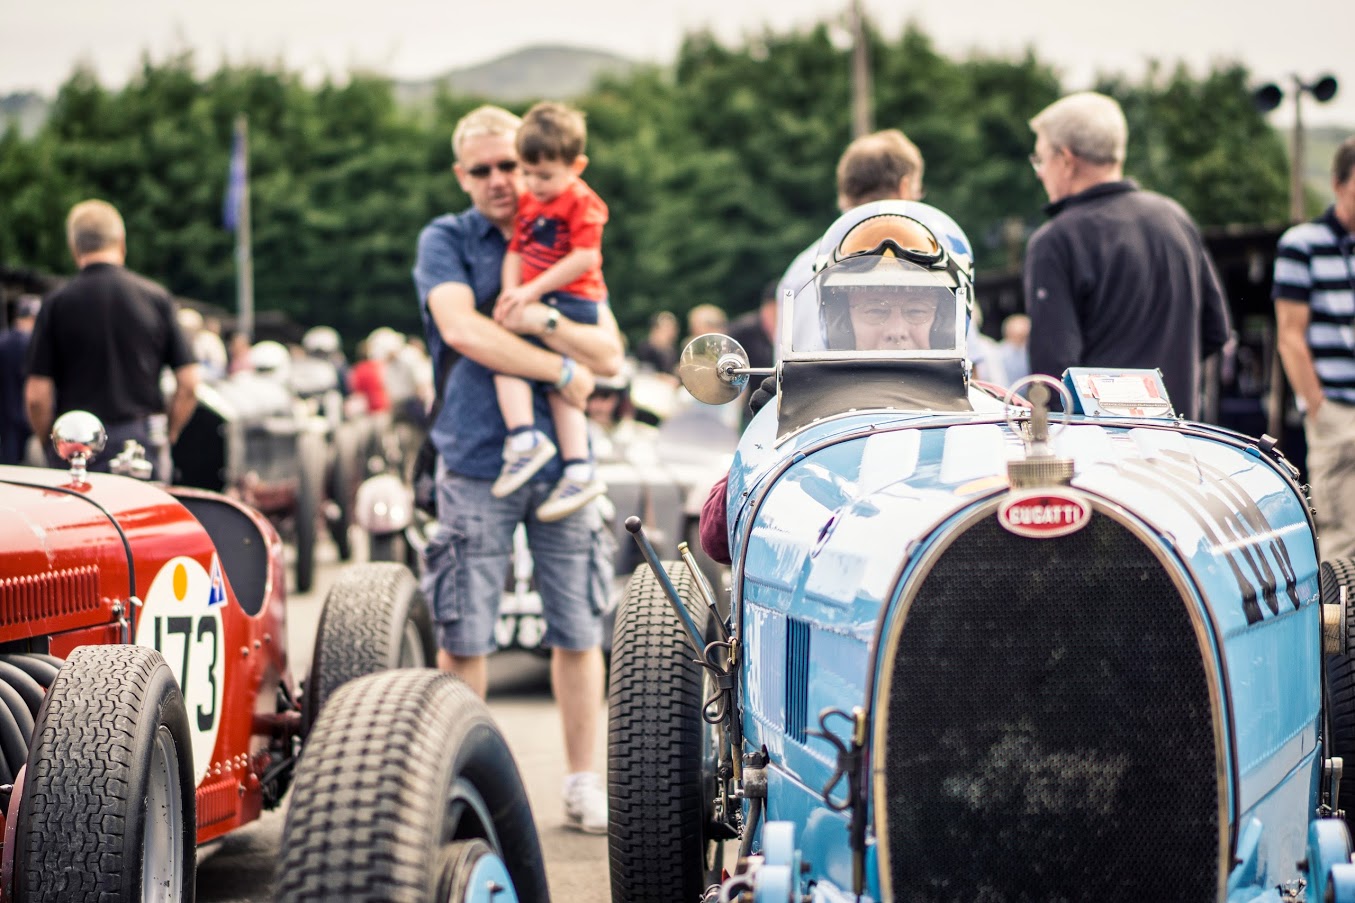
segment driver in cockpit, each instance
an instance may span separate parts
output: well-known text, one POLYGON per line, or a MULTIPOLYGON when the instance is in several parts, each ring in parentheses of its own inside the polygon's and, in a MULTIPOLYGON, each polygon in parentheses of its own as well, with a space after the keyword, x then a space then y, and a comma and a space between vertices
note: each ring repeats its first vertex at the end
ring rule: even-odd
POLYGON ((830 248, 813 281, 797 295, 794 304, 819 304, 819 336, 794 336, 795 351, 828 350, 890 351, 935 350, 955 347, 955 291, 962 278, 941 247, 933 231, 911 216, 885 209, 857 221, 830 248))

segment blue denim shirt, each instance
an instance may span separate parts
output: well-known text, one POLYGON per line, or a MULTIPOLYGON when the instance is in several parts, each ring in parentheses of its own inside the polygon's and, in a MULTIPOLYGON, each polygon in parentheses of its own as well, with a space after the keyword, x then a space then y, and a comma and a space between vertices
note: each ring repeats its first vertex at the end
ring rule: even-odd
MULTIPOLYGON (((421 231, 413 274, 428 346, 436 372, 441 372, 440 362, 449 350, 431 317, 426 300, 434 287, 447 282, 465 284, 473 291, 477 310, 488 317, 501 288, 501 268, 508 241, 474 206, 463 213, 439 216, 421 231)), ((429 434, 447 470, 474 479, 495 479, 499 474, 506 431, 493 386, 493 371, 463 356, 455 363, 447 377, 443 404, 429 434)), ((546 393, 535 392, 535 427, 555 439, 546 393)), ((558 455, 533 478, 556 482, 562 474, 558 455)))

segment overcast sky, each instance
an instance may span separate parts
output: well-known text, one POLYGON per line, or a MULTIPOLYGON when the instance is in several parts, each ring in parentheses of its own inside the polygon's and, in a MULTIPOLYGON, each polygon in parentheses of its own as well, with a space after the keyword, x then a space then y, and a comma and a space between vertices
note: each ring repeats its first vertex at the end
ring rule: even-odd
MULTIPOLYGON (((159 61, 172 52, 192 47, 204 74, 225 58, 235 63, 281 61, 312 76, 340 75, 355 66, 409 79, 426 78, 459 66, 481 62, 527 44, 549 41, 604 48, 646 61, 671 61, 685 32, 708 27, 729 43, 768 27, 777 32, 844 15, 846 0, 337 0, 0 0, 0 95, 25 89, 51 95, 80 59, 92 64, 106 86, 120 86, 135 70, 143 50, 159 61)), ((1324 106, 1304 102, 1305 122, 1355 125, 1355 9, 1341 0, 1158 0, 1106 3, 1093 0, 940 0, 927 4, 882 0, 862 0, 865 11, 890 37, 897 36, 907 18, 917 21, 945 53, 1019 54, 1028 44, 1060 70, 1068 89, 1086 87, 1097 70, 1140 75, 1147 58, 1187 62, 1198 74, 1214 60, 1242 60, 1260 80, 1312 79, 1328 71, 1342 82, 1336 100, 1324 106)), ((1292 124, 1294 107, 1287 101, 1272 117, 1276 125, 1292 124)))

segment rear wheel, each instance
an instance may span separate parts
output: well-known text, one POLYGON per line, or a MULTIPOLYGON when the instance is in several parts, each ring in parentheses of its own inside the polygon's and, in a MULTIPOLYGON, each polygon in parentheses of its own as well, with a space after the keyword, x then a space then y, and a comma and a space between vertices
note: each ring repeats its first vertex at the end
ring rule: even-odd
MULTIPOLYGON (((709 730, 701 716, 703 677, 685 633, 648 564, 638 567, 617 616, 609 682, 609 740, 608 763, 609 852, 613 903, 690 903, 719 878, 708 810, 717 790, 709 730)), ((700 623, 707 619, 690 572, 681 561, 664 564, 681 598, 700 623)))
POLYGON ((325 600, 316 635, 311 671, 307 683, 303 715, 308 726, 314 723, 326 700, 343 684, 358 677, 393 668, 407 667, 422 668, 435 664, 435 650, 431 619, 426 601, 412 573, 403 564, 382 562, 348 566, 338 577, 325 600))
POLYGON ((493 895, 494 900, 548 901, 543 856, 523 785, 512 755, 482 701, 458 678, 431 670, 401 670, 368 676, 339 689, 308 739, 293 790, 283 837, 278 900, 293 903, 304 901, 464 901, 488 899, 485 882, 492 881, 512 893, 493 895))
POLYGON ((15 838, 13 899, 28 901, 192 901, 195 882, 195 785, 188 720, 176 679, 158 652, 140 646, 77 647, 58 674, 40 709, 23 784, 15 838))

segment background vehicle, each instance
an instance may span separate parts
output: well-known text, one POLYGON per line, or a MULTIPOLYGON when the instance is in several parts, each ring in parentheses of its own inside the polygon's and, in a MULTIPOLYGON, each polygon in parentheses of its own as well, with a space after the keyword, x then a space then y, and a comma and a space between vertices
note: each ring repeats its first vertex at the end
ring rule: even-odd
MULTIPOLYGON (((212 842, 278 804, 294 778, 328 759, 318 752, 313 766, 302 755, 303 745, 328 722, 327 700, 350 680, 391 668, 427 665, 433 652, 428 612, 413 576, 399 564, 357 565, 340 575, 323 605, 310 676, 299 686, 288 667, 281 541, 267 518, 237 500, 197 489, 163 487, 120 476, 84 473, 84 462, 102 446, 102 427, 93 416, 76 411, 58 420, 55 445, 73 464, 71 471, 0 467, 0 508, 10 513, 0 534, 0 781, 0 810, 5 828, 0 880, 10 900, 192 899, 196 844, 212 842)), ((398 672, 382 705, 387 725, 414 717, 419 699, 447 691, 418 681, 424 671, 398 672)), ((428 823, 423 867, 463 879, 485 853, 449 864, 441 857, 448 817, 428 823)), ((349 802, 326 816, 333 830, 359 831, 389 815, 349 802)), ((407 786, 429 799, 453 797, 434 772, 410 770, 407 786)), ((386 743, 386 758, 395 761, 410 751, 392 731, 367 743, 386 743)), ((481 838, 497 857, 496 833, 467 823, 459 839, 481 838)), ((454 794, 465 798, 480 776, 462 774, 454 794)), ((360 852, 379 859, 386 840, 375 836, 360 852)), ((136 469, 133 452, 114 465, 136 469)), ((452 726, 469 717, 459 705, 452 726)))
MULTIPOLYGON (((613 901, 696 900, 720 879, 724 841, 740 839, 739 857, 720 899, 797 900, 1355 900, 1350 838, 1340 797, 1342 765, 1351 756, 1355 692, 1348 621, 1355 561, 1318 562, 1308 500, 1292 469, 1267 441, 1175 419, 1157 373, 1069 371, 1064 415, 1006 404, 969 386, 961 338, 950 353, 784 353, 776 370, 781 394, 749 424, 730 470, 728 504, 733 564, 732 614, 725 621, 706 604, 699 578, 678 564, 664 577, 642 565, 618 614, 610 680, 610 852, 613 901)), ((732 398, 746 360, 732 339, 701 337, 687 350, 683 381, 699 396, 732 398)))

